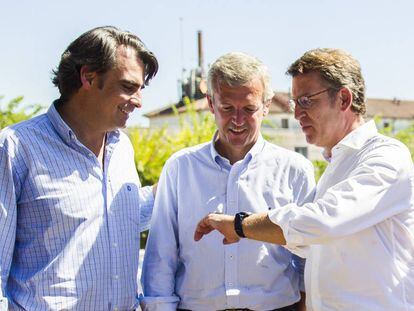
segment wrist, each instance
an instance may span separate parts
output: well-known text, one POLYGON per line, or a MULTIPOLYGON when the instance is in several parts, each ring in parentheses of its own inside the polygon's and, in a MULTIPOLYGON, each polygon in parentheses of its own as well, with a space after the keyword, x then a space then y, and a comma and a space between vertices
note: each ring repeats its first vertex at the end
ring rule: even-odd
POLYGON ((251 213, 247 212, 240 212, 236 214, 234 220, 234 229, 236 233, 240 238, 244 238, 246 237, 244 232, 243 229, 243 220, 251 215, 251 213))

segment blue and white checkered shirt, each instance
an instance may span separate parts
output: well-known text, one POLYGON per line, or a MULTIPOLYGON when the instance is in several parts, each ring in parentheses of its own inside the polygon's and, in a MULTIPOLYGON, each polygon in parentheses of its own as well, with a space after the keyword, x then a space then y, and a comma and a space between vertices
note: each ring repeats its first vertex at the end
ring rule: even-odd
POLYGON ((147 229, 152 212, 153 196, 151 187, 141 188, 135 166, 132 146, 126 135, 120 131, 114 131, 107 134, 103 169, 95 155, 78 141, 74 133, 61 118, 53 103, 48 113, 5 129, 0 134, 0 269, 1 277, 0 298, 3 308, 33 310, 130 310, 136 303, 140 231, 147 229))

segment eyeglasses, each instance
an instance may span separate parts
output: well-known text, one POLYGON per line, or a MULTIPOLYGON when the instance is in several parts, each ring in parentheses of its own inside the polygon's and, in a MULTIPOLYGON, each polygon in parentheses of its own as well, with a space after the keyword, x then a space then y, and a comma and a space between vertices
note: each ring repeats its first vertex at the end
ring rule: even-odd
POLYGON ((312 102, 310 99, 310 98, 328 91, 332 89, 333 88, 328 88, 313 94, 305 96, 302 96, 296 99, 290 99, 289 102, 289 106, 292 111, 293 111, 296 106, 298 106, 303 109, 308 109, 312 106, 312 102))

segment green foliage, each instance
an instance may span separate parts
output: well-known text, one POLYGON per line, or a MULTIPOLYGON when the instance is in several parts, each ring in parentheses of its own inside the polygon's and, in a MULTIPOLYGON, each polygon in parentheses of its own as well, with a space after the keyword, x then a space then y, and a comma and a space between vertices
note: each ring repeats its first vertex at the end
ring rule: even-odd
MULTIPOLYGON (((151 185, 158 181, 160 175, 165 162, 174 153, 183 148, 195 145, 211 140, 216 128, 212 115, 208 114, 197 114, 193 104, 186 97, 184 101, 187 109, 187 113, 181 114, 174 108, 175 113, 179 118, 179 130, 173 131, 165 126, 159 129, 138 129, 136 128, 130 129, 129 133, 135 153, 135 163, 142 185, 151 185)), ((145 248, 146 241, 148 236, 148 231, 141 232, 141 249, 145 248)))
POLYGON ((394 137, 404 143, 408 148, 411 154, 413 160, 414 162, 414 123, 412 123, 411 126, 405 129, 401 130, 394 135, 394 137))
POLYGON ((315 173, 315 177, 316 181, 320 181, 319 180, 321 176, 325 170, 328 163, 329 162, 327 162, 323 160, 315 160, 311 163, 313 163, 315 173))
POLYGON ((166 127, 158 129, 138 129, 134 128, 129 131, 131 140, 135 151, 135 162, 140 179, 143 185, 150 185, 157 182, 164 164, 169 157, 178 150, 205 142, 211 140, 216 128, 214 120, 210 114, 200 114, 195 111, 194 104, 185 98, 184 102, 187 108, 187 113, 180 114, 175 110, 176 115, 179 117, 179 128, 176 132, 166 127))
MULTIPOLYGON (((30 118, 37 114, 42 108, 40 105, 33 105, 22 107, 23 96, 15 98, 11 100, 5 105, 0 105, 0 129, 4 128, 8 126, 22 121, 30 118)), ((0 97, 1 102, 2 97, 0 97)))

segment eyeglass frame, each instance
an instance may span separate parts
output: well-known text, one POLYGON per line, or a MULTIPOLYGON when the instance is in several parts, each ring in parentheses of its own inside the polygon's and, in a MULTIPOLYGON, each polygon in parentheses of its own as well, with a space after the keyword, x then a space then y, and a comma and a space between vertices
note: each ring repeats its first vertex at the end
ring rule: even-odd
POLYGON ((299 98, 295 99, 293 98, 289 99, 288 104, 292 111, 294 110, 296 106, 298 106, 303 109, 308 109, 312 107, 312 102, 310 99, 310 98, 321 94, 331 90, 337 90, 337 89, 330 87, 321 91, 308 95, 300 96, 299 98), (309 102, 309 104, 301 104, 302 100, 308 100, 309 102))

